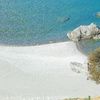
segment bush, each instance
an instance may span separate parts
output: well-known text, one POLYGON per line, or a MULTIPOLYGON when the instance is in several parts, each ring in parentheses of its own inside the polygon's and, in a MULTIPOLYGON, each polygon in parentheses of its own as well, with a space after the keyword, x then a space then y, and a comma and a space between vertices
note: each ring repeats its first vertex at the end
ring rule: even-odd
POLYGON ((88 69, 90 76, 91 79, 96 81, 96 83, 100 83, 100 48, 97 49, 89 54, 88 61, 89 61, 88 65, 88 69))

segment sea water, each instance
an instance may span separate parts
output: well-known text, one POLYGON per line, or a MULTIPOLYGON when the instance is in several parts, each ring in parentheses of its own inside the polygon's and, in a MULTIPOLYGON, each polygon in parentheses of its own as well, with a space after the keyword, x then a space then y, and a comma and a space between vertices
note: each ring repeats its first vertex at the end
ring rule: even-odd
MULTIPOLYGON (((0 0, 0 44, 7 45, 28 45, 43 44, 48 43, 52 41, 53 42, 67 41, 68 39, 66 33, 67 35, 67 32, 71 31, 80 25, 87 25, 93 22, 99 26, 100 26, 100 19, 96 17, 96 13, 99 12, 100 12, 100 0, 0 0)), ((94 42, 97 44, 96 47, 97 47, 100 46, 100 42, 96 42, 98 41, 94 42)), ((95 47, 94 44, 89 44, 93 46, 91 47, 94 48, 95 47)))

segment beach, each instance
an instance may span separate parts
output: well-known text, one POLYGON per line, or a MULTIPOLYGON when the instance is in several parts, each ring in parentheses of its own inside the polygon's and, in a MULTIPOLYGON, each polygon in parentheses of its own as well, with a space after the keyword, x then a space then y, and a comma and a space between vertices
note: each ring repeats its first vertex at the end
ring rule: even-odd
POLYGON ((94 82, 90 80, 87 80, 87 65, 86 67, 87 61, 87 56, 80 52, 77 48, 76 44, 73 42, 67 41, 69 42, 63 42, 50 44, 35 46, 18 46, 20 47, 14 46, 0 46, 0 97, 13 96, 30 96, 34 97, 38 96, 39 97, 44 97, 48 96, 55 97, 57 96, 62 97, 85 97, 89 95, 93 96, 97 96, 100 95, 99 90, 100 92, 100 85, 98 85, 94 82), (82 65, 82 67, 78 68, 72 63, 78 63, 82 65), (72 67, 75 67, 79 72, 79 73, 72 70, 72 67))
POLYGON ((64 100, 64 98, 85 98, 90 96, 95 97, 100 96, 100 84, 98 84, 94 81, 90 79, 89 73, 90 65, 91 65, 88 61, 88 54, 93 51, 100 46, 100 0, 70 0, 0 0, 0 100, 60 100, 64 100))

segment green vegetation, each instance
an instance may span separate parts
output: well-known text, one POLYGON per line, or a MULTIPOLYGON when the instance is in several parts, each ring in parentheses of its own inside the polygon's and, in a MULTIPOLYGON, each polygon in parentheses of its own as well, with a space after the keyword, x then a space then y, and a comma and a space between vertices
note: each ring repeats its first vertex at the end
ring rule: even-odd
POLYGON ((100 48, 97 49, 89 54, 88 60, 88 62, 89 60, 88 69, 90 76, 91 79, 96 81, 96 83, 100 83, 100 48))

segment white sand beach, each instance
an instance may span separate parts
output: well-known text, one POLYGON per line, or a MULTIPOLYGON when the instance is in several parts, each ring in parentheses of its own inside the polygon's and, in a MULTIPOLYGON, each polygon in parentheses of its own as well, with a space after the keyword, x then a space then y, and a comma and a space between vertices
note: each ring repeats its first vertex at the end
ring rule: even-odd
POLYGON ((0 46, 0 95, 1 97, 6 96, 31 96, 35 97, 37 96, 41 97, 48 96, 54 97, 58 96, 65 97, 85 97, 89 95, 93 96, 97 96, 100 95, 100 85, 94 84, 96 83, 90 80, 87 80, 87 70, 86 66, 87 58, 86 56, 79 52, 74 42, 62 42, 62 43, 58 43, 42 45, 38 46, 32 46, 18 47, 0 46), (79 73, 76 72, 72 70, 72 63, 75 62, 82 64, 82 67, 78 68, 75 65, 75 69, 79 71, 79 73))

